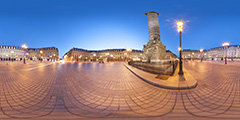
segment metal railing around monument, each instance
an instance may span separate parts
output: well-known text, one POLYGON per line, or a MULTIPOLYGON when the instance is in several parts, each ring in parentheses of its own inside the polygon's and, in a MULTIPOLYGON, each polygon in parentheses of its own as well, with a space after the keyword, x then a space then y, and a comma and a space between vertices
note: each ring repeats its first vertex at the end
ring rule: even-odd
POLYGON ((178 64, 178 60, 163 60, 165 61, 157 62, 150 63, 138 61, 129 61, 128 64, 132 66, 142 70, 148 72, 155 74, 170 75, 171 77, 174 73, 176 69, 178 64))

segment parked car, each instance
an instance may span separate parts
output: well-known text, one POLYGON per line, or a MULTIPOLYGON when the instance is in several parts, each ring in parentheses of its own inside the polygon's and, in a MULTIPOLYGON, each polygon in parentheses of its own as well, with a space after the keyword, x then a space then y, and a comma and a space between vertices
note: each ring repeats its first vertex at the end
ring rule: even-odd
POLYGON ((99 61, 99 63, 104 63, 104 61, 99 61))

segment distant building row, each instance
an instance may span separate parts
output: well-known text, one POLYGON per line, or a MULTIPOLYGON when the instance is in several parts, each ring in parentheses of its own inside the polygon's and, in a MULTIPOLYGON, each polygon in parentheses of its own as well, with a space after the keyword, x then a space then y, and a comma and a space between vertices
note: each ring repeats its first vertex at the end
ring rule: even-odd
POLYGON ((63 58, 66 60, 71 61, 123 61, 132 59, 135 60, 141 60, 142 58, 143 52, 141 50, 127 49, 114 49, 96 50, 88 50, 77 48, 73 48, 67 52, 64 56, 63 58))
POLYGON ((203 58, 201 59, 214 60, 223 60, 226 56, 229 59, 240 59, 240 45, 229 45, 231 46, 223 47, 219 47, 203 50, 203 52, 201 52, 198 50, 196 50, 184 49, 182 52, 183 59, 199 59, 203 58))
POLYGON ((24 49, 24 48, 16 46, 0 45, 0 60, 3 61, 8 61, 23 60, 25 58, 27 60, 36 60, 53 61, 57 61, 59 58, 59 53, 57 48, 55 47, 37 48, 28 48, 24 49))
MULTIPOLYGON (((129 60, 136 61, 141 61, 143 58, 143 52, 142 50, 128 49, 114 49, 96 50, 88 50, 77 48, 73 48, 67 52, 64 56, 63 59, 70 61, 125 61, 129 60)), ((172 53, 172 52, 168 50, 167 52, 167 56, 169 59, 172 58, 176 58, 176 55, 172 53)))
MULTIPOLYGON (((125 61, 130 60, 135 61, 139 61, 143 60, 143 52, 142 50, 128 49, 115 49, 95 50, 86 50, 78 48, 73 48, 63 56, 63 59, 70 61, 121 61, 125 61)), ((38 48, 24 48, 16 46, 0 45, 0 61, 9 61, 22 60, 24 59, 38 61, 36 60, 51 61, 55 61, 59 60, 59 53, 58 48, 54 47, 38 48)), ((166 53, 166 58, 169 59, 173 59, 177 58, 176 55, 171 52, 172 51, 167 50, 166 53)))

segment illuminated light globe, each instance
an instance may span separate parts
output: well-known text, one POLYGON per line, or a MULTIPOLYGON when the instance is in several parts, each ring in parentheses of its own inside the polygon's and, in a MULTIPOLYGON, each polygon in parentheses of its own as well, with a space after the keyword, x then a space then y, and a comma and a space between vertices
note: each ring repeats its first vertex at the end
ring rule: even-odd
POLYGON ((27 49, 27 45, 25 44, 23 44, 22 47, 23 49, 27 49))
POLYGON ((178 50, 181 51, 181 47, 179 47, 178 50))
POLYGON ((179 21, 177 22, 178 32, 182 32, 183 30, 183 26, 184 22, 183 21, 179 21))
POLYGON ((128 51, 132 51, 132 49, 130 48, 125 49, 128 51))
POLYGON ((221 46, 224 46, 225 47, 230 45, 229 42, 225 42, 221 44, 223 45, 221 46))

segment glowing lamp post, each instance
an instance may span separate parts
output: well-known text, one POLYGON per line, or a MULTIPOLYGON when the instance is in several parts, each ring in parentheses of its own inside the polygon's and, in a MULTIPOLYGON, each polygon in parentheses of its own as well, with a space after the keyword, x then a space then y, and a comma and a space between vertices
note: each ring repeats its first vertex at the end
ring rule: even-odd
POLYGON ((11 51, 12 57, 12 59, 11 59, 13 63, 13 60, 14 56, 13 58, 14 51, 11 51))
POLYGON ((127 54, 128 53, 124 53, 125 60, 124 58, 125 62, 126 60, 127 56, 126 58, 127 54))
POLYGON ((23 49, 27 49, 27 45, 23 44, 22 47, 23 49))
MULTIPOLYGON (((25 50, 27 49, 27 45, 23 44, 21 47, 25 50)), ((24 55, 24 59, 23 62, 25 65, 25 59, 26 55, 24 55)))
POLYGON ((184 25, 183 21, 178 21, 177 23, 178 31, 180 34, 180 41, 179 54, 180 54, 179 59, 180 59, 179 66, 179 73, 177 74, 182 75, 183 75, 182 64, 182 52, 181 39, 181 35, 183 28, 183 23, 184 25))
POLYGON ((200 49, 201 57, 201 63, 203 58, 202 57, 202 55, 203 49, 200 49))
POLYGON ((56 57, 54 53, 53 55, 53 56, 54 61, 53 59, 54 63, 56 61, 56 57))
POLYGON ((223 48, 224 46, 224 51, 226 51, 225 54, 226 52, 225 57, 225 64, 227 64, 227 53, 226 48, 230 45, 229 42, 225 42, 223 43, 222 44, 223 48))
POLYGON ((42 50, 40 51, 41 57, 41 63, 43 60, 43 54, 42 56, 43 52, 42 50))
POLYGON ((131 52, 133 50, 130 48, 125 49, 129 52, 131 52))

